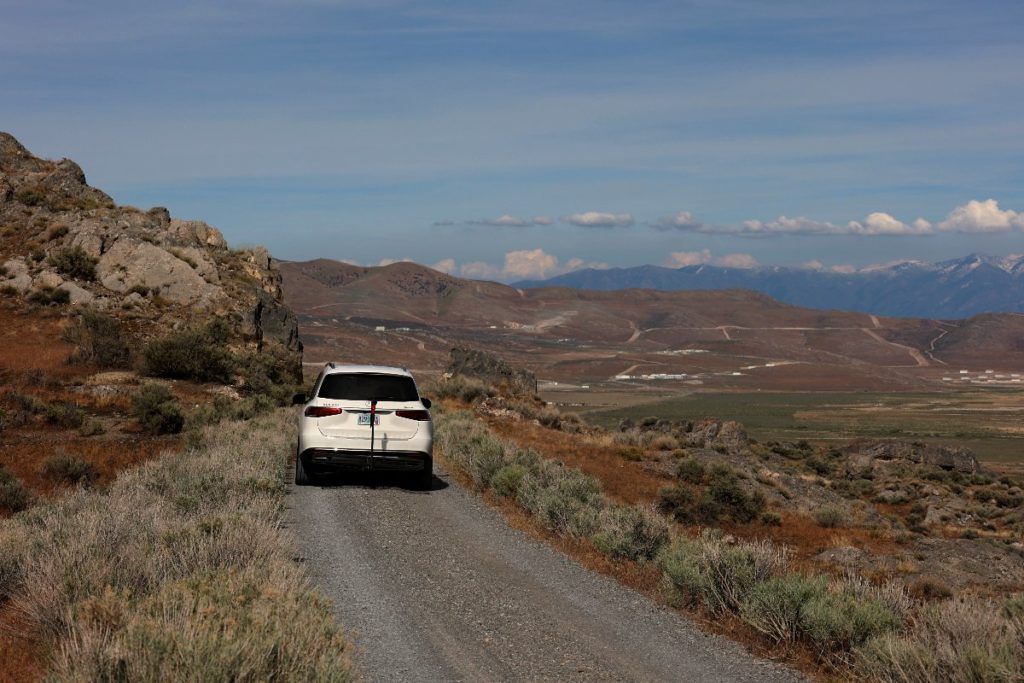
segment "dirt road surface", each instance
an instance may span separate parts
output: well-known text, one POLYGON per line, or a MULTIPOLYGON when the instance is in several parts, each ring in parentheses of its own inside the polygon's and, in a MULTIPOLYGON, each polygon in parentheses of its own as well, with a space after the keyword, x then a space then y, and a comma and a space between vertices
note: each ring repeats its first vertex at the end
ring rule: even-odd
POLYGON ((355 633, 357 666, 368 681, 538 681, 542 680, 697 681, 794 681, 801 677, 782 666, 757 659, 727 639, 703 633, 688 620, 608 578, 586 570, 566 556, 508 526, 498 513, 440 472, 432 492, 404 489, 399 479, 361 477, 323 486, 296 488, 290 498, 290 524, 299 537, 304 559, 315 582, 334 602, 339 622, 355 633))

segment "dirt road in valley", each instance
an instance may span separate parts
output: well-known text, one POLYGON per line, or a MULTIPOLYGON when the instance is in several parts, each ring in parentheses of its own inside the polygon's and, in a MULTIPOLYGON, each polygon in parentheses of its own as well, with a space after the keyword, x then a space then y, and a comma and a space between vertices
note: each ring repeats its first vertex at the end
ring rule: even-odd
POLYGON ((339 621, 354 632, 357 665, 369 681, 615 680, 632 681, 798 681, 800 676, 782 666, 757 659, 727 639, 703 633, 688 620, 608 578, 586 570, 566 556, 508 526, 499 514, 441 472, 431 492, 411 491, 392 478, 361 477, 324 486, 296 488, 290 498, 290 524, 299 537, 304 559, 314 580, 334 602, 339 621))

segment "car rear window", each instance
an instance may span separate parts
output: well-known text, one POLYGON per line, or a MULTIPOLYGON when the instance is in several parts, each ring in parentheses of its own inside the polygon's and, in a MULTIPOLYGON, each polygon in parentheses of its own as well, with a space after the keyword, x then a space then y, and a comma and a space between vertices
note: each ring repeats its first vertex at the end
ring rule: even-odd
POLYGON ((321 385, 318 396, 322 398, 345 400, 412 401, 419 400, 413 379, 407 376, 380 374, 346 374, 338 373, 325 376, 321 385))

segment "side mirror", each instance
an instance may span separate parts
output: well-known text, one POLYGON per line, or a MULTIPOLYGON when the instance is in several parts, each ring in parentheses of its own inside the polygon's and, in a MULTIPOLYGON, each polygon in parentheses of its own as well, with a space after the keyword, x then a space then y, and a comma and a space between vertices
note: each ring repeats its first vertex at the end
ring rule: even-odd
POLYGON ((421 402, 426 409, 430 409, 432 404, 432 401, 428 398, 421 398, 421 402))
POLYGON ((301 405, 307 403, 307 398, 305 393, 296 393, 292 399, 292 405, 301 405))

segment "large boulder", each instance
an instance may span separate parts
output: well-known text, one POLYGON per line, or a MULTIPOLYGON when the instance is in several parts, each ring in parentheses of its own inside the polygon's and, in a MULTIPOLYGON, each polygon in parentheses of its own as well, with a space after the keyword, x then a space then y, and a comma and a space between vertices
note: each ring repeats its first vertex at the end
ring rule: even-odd
POLYGON ((183 220, 174 219, 169 221, 168 230, 169 234, 181 240, 212 248, 222 249, 227 247, 227 243, 220 231, 201 221, 183 220))
POLYGON ((112 291, 124 293, 136 286, 158 289, 162 297, 175 303, 209 305, 222 296, 222 289, 209 283, 189 264, 165 249, 141 240, 124 237, 115 241, 100 259, 97 265, 98 278, 103 286, 112 291))

